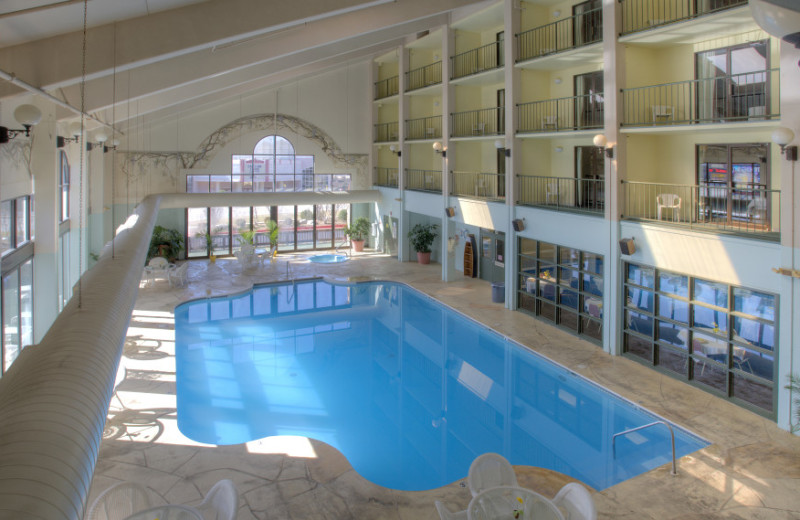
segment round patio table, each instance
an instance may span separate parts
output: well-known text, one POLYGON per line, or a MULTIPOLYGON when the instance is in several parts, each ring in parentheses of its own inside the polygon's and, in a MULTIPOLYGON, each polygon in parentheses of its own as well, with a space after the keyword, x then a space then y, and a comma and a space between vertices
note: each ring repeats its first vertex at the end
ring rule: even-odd
POLYGON ((473 497, 467 509, 468 520, 564 520, 564 516, 553 502, 545 497, 529 489, 512 486, 500 486, 485 490, 473 497))
POLYGON ((202 514, 196 509, 188 506, 172 504, 168 504, 140 511, 129 516, 124 520, 204 520, 202 514))

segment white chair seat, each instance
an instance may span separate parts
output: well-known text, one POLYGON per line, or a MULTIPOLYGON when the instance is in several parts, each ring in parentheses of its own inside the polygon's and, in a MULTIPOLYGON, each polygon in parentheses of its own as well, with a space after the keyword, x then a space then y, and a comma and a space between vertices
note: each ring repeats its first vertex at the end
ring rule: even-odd
POLYGON ((671 210, 673 220, 680 221, 680 211, 682 202, 680 197, 677 194, 663 193, 656 196, 657 214, 657 219, 661 221, 663 210, 671 210))
POLYGON ((228 479, 223 479, 214 484, 204 498, 201 504, 197 508, 206 520, 235 520, 238 508, 238 493, 232 481, 228 479))
POLYGON ((112 486, 101 493, 93 502, 89 508, 85 520, 121 520, 139 511, 149 509, 152 505, 147 490, 139 484, 132 482, 122 482, 112 486))
POLYGON ((469 469, 468 476, 468 486, 472 495, 474 496, 487 489, 500 486, 512 486, 516 487, 518 484, 514 470, 510 463, 503 456, 496 453, 486 453, 477 457, 472 463, 469 469))
POLYGON ((578 483, 573 482, 565 485, 556 495, 553 500, 556 506, 567 513, 566 520, 596 520, 597 516, 596 508, 591 495, 585 487, 578 483))

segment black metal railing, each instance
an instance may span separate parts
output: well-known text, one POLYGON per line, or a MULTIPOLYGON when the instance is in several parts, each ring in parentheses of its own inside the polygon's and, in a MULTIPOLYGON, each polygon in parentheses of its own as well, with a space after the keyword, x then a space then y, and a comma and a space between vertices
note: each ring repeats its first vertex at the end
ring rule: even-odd
POLYGON ((761 120, 780 116, 779 68, 767 70, 690 80, 650 86, 622 89, 623 126, 657 125, 677 125, 681 124, 761 120))
POLYGON ((399 76, 394 76, 374 83, 374 99, 380 99, 399 94, 399 76))
POLYGON ((602 215, 605 207, 605 181, 601 179, 582 179, 559 177, 548 177, 518 174, 517 179, 517 204, 521 205, 546 207, 550 209, 582 211, 602 215))
POLYGON ((442 193, 442 172, 438 170, 406 169, 405 186, 407 190, 442 193))
POLYGON ((502 41, 498 41, 455 55, 451 57, 451 79, 455 79, 486 71, 503 67, 504 62, 502 41))
POLYGON ((696 185, 662 184, 626 181, 622 183, 623 219, 650 221, 685 226, 695 229, 728 232, 775 240, 779 240, 780 222, 780 190, 767 189, 758 184, 742 184, 734 187, 712 183, 696 185))
POLYGON ((505 200, 505 174, 478 172, 451 172, 451 195, 490 200, 505 200))
POLYGON ((380 142, 397 141, 399 133, 399 126, 398 122, 389 122, 387 123, 379 123, 374 125, 374 142, 380 142))
POLYGON ((519 132, 540 132, 563 131, 602 128, 604 124, 604 98, 602 93, 554 99, 525 103, 517 105, 519 132))
POLYGON ((442 137, 442 115, 406 120, 406 139, 412 140, 419 139, 433 139, 442 137))
POLYGON ((694 18, 714 13, 735 7, 746 5, 748 0, 707 0, 703 1, 691 0, 620 0, 622 17, 622 35, 628 34, 694 18))
POLYGON ((522 32, 517 35, 518 62, 530 59, 565 51, 602 41, 602 8, 598 8, 522 32))
POLYGON ((377 186, 398 188, 398 168, 375 167, 374 185, 377 186))
POLYGON ((440 61, 411 70, 406 73, 406 89, 409 91, 441 83, 442 81, 442 62, 440 61))
POLYGON ((505 133, 505 118, 504 107, 489 108, 455 113, 451 113, 451 137, 462 137, 492 135, 497 135, 505 133))

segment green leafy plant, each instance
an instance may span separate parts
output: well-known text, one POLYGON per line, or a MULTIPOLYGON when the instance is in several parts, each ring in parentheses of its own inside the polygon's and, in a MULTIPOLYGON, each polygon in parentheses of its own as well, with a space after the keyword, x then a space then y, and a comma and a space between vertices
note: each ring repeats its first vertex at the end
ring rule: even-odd
POLYGON ((154 257, 159 256, 166 258, 171 262, 177 259, 184 248, 184 239, 183 234, 176 230, 163 227, 158 225, 154 227, 148 252, 147 261, 154 257))
POLYGON ((211 234, 207 232, 200 232, 202 233, 197 233, 196 237, 202 237, 204 238, 206 242, 207 252, 209 255, 213 254, 213 238, 211 234))
POLYGON ((270 220, 265 222, 266 227, 268 231, 269 237, 270 245, 277 247, 278 243, 279 230, 279 226, 277 222, 273 220, 270 220))
POLYGON ((369 220, 365 217, 358 217, 355 221, 352 226, 345 227, 344 234, 354 241, 364 241, 369 234, 370 226, 369 220))
POLYGON ((416 252, 425 253, 431 252, 431 247, 435 239, 439 235, 436 231, 438 228, 438 224, 416 224, 408 234, 412 246, 416 252))
POLYGON ((245 244, 254 245, 254 241, 256 233, 256 231, 250 230, 244 230, 240 231, 238 239, 239 239, 240 243, 245 244))
POLYGON ((790 417, 790 427, 792 432, 797 432, 800 428, 800 376, 794 374, 788 376, 789 383, 785 388, 790 390, 794 395, 792 402, 792 406, 794 417, 794 423, 790 417))

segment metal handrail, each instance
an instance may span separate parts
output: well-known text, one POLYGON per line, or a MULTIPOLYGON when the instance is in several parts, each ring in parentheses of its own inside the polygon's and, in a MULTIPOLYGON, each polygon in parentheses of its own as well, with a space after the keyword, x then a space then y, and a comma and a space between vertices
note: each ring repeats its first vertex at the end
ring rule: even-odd
POLYGON ((504 66, 503 48, 500 41, 496 41, 455 55, 450 57, 451 63, 451 79, 456 79, 485 71, 499 68, 504 66))
POLYGON ((602 41, 602 7, 581 13, 577 13, 569 17, 524 31, 514 35, 517 39, 518 62, 541 56, 557 53, 602 41), (583 33, 576 34, 575 28, 583 29, 583 33), (582 26, 579 19, 585 22, 582 26))
POLYGON ((406 74, 406 88, 409 91, 440 83, 442 82, 442 60, 430 64, 410 70, 406 74))
POLYGON ((674 432, 670 424, 665 421, 655 421, 655 422, 633 428, 617 433, 612 436, 612 450, 613 458, 616 458, 615 441, 618 436, 625 435, 640 430, 660 424, 666 425, 669 430, 671 437, 672 461, 672 466, 671 475, 677 475, 676 464, 674 432))
POLYGON ((399 76, 394 76, 374 82, 374 98, 375 100, 399 94, 399 76))
POLYGON ((621 35, 625 35, 695 18, 742 6, 747 4, 747 0, 735 0, 726 5, 712 9, 703 7, 703 3, 692 0, 672 0, 668 2, 663 2, 656 0, 620 0, 621 6, 622 26, 621 35))
POLYGON ((590 129, 591 128, 602 128, 603 124, 604 102, 603 92, 536 101, 517 104, 518 124, 518 132, 539 132, 590 129))

